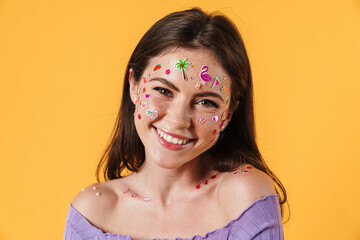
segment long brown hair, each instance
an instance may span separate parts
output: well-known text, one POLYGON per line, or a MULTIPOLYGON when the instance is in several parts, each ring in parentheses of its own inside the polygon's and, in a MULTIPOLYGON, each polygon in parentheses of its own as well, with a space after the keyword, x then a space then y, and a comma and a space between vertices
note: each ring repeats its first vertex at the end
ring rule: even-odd
POLYGON ((130 98, 129 89, 129 69, 133 70, 134 80, 139 81, 150 59, 170 49, 176 48, 197 49, 203 48, 211 50, 220 61, 232 81, 231 86, 230 113, 232 113, 232 119, 226 128, 221 134, 216 144, 202 155, 209 156, 217 161, 211 163, 212 168, 221 172, 231 171, 242 164, 246 163, 250 164, 266 173, 273 179, 277 186, 277 191, 280 197, 281 209, 283 213, 283 205, 287 200, 287 195, 284 186, 266 164, 262 157, 255 140, 255 129, 253 103, 253 87, 251 70, 249 61, 245 47, 239 32, 231 20, 220 14, 206 14, 201 9, 195 8, 188 10, 171 13, 158 21, 145 33, 132 54, 126 68, 121 105, 111 141, 105 151, 97 168, 97 180, 103 168, 105 180, 121 178, 123 170, 129 170, 135 173, 143 163, 145 159, 144 147, 136 131, 133 116, 135 108, 130 98))

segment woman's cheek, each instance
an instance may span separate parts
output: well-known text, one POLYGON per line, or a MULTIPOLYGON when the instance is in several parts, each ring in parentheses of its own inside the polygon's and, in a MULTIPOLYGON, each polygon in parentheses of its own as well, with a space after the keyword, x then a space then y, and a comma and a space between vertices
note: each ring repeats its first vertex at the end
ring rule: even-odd
POLYGON ((223 111, 225 112, 211 113, 207 113, 199 114, 196 120, 196 124, 198 124, 200 128, 202 128, 207 135, 210 132, 214 135, 218 134, 220 132, 220 128, 221 128, 227 116, 227 110, 223 111))
POLYGON ((161 116, 161 111, 163 107, 163 106, 160 100, 155 96, 147 91, 146 87, 144 87, 140 89, 139 96, 139 101, 137 109, 137 118, 140 120, 144 119, 144 118, 148 120, 152 119, 154 120, 159 117, 160 114, 161 116))

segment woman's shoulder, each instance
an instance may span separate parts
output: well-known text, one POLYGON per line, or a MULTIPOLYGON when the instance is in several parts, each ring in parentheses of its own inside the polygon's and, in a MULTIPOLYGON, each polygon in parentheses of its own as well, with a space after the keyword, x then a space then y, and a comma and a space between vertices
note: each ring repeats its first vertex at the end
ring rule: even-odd
POLYGON ((237 217, 238 213, 242 212, 246 209, 257 200, 269 195, 276 194, 276 192, 273 180, 269 175, 258 169, 249 164, 244 164, 239 167, 236 171, 230 172, 225 173, 219 191, 219 197, 224 206, 226 206, 224 210, 229 219, 237 217))
POLYGON ((119 194, 114 186, 120 180, 116 179, 105 182, 97 183, 92 184, 82 189, 75 197, 71 203, 71 206, 79 212, 83 216, 87 219, 93 224, 97 226, 102 226, 106 220, 105 216, 106 216, 108 212, 115 208, 118 203, 119 194))

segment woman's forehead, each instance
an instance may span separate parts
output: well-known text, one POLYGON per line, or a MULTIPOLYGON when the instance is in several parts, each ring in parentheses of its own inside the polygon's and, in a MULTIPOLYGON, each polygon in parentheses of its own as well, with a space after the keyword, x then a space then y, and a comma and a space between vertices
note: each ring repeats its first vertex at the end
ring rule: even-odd
POLYGON ((143 74, 143 77, 148 79, 156 77, 164 78, 176 84, 185 85, 188 87, 201 91, 203 89, 210 89, 213 91, 217 91, 228 96, 230 88, 230 78, 217 59, 211 51, 202 49, 176 49, 178 50, 168 52, 155 57, 151 59, 143 74))

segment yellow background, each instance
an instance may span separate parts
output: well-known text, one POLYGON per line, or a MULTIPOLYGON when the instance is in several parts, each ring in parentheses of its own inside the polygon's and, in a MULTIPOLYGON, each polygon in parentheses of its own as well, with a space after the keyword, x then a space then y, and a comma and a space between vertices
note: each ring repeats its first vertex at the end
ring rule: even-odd
POLYGON ((359 138, 360 134, 359 94, 360 86, 360 4, 359 0, 317 1, 312 0, 252 1, 241 0, 203 1, 132 1, 110 0, 102 1, 86 0, 44 0, 20 1, 1 0, 0 5, 0 143, 1 162, 0 169, 0 239, 8 240, 21 239, 61 239, 69 203, 81 188, 95 181, 94 172, 98 161, 108 141, 119 106, 124 69, 132 51, 143 34, 156 20, 173 11, 182 10, 197 5, 208 11, 219 10, 228 15, 238 26, 244 37, 252 65, 254 77, 258 141, 264 157, 288 190, 292 215, 290 221, 284 225, 285 239, 360 239, 360 186, 359 182, 360 162, 359 138))

